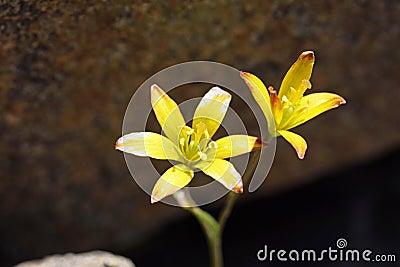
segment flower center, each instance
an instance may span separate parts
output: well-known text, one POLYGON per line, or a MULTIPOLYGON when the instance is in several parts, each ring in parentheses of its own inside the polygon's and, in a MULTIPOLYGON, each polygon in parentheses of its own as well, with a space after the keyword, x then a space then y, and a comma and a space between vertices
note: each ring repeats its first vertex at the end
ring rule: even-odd
POLYGON ((287 96, 283 95, 281 99, 282 107, 283 111, 282 118, 280 122, 276 127, 278 128, 282 128, 286 127, 292 118, 292 116, 297 115, 303 112, 306 112, 308 108, 308 105, 302 105, 301 102, 304 93, 307 89, 311 88, 311 84, 309 80, 302 80, 302 82, 298 89, 291 87, 289 92, 287 96))
POLYGON ((215 151, 217 145, 213 140, 212 142, 206 126, 204 123, 201 122, 196 125, 194 129, 188 126, 185 126, 181 129, 179 143, 179 147, 186 160, 190 162, 196 162, 200 160, 211 160, 212 155, 211 151, 215 151))

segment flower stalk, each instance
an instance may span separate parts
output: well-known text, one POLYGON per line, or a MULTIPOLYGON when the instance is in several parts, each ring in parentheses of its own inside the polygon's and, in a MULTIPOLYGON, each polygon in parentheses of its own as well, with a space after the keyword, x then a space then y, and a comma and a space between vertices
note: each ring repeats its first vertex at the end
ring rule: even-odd
POLYGON ((222 229, 220 223, 212 216, 209 213, 198 207, 191 197, 189 193, 185 188, 175 193, 174 196, 177 201, 184 209, 188 211, 196 218, 204 232, 206 237, 210 258, 210 265, 213 267, 223 267, 222 239, 222 229))
MULTIPOLYGON (((239 195, 233 192, 229 192, 224 206, 219 216, 218 221, 212 216, 209 213, 198 207, 191 197, 188 191, 184 188, 174 194, 174 197, 181 206, 192 214, 197 220, 202 228, 207 240, 207 242, 210 258, 210 267, 223 267, 222 237, 226 223, 233 209, 235 203, 239 195)), ((257 166, 260 155, 260 150, 254 152, 251 158, 244 174, 242 178, 245 185, 248 185, 251 177, 257 166)))

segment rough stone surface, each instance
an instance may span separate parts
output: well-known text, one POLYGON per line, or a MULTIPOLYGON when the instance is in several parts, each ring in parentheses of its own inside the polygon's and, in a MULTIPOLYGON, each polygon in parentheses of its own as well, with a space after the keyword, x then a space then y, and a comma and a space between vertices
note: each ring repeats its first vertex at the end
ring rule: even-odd
MULTIPOLYGON (((305 160, 299 161, 288 144, 280 140, 274 165, 267 181, 256 195, 306 181, 321 173, 361 160, 400 144, 398 111, 400 78, 398 71, 400 59, 399 40, 400 1, 329 0, 325 1, 214 1, 173 1, 169 3, 156 1, 29 1, 0 1, 0 212, 0 256, 11 261, 41 256, 51 253, 107 247, 121 248, 138 243, 166 221, 183 212, 160 204, 150 205, 149 197, 142 192, 130 177, 121 153, 114 151, 114 142, 119 136, 125 108, 134 91, 144 80, 165 67, 190 60, 213 60, 255 73, 268 83, 277 87, 286 70, 303 50, 314 50, 317 58, 312 80, 314 91, 332 91, 346 97, 348 104, 301 127, 296 131, 306 137, 309 147, 305 160)), ((190 96, 193 92, 187 91, 173 95, 178 102, 190 96)))
POLYGON ((41 260, 31 261, 20 263, 14 267, 69 267, 73 266, 86 267, 135 267, 131 260, 128 259, 121 256, 114 255, 110 253, 102 251, 94 251, 90 252, 75 254, 71 253, 63 255, 58 255, 48 256, 41 260))

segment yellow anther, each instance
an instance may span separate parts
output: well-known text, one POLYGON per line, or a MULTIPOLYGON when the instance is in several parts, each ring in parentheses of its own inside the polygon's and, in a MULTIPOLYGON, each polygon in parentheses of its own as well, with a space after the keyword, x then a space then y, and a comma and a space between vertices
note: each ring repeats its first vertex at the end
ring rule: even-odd
POLYGON ((310 89, 312 86, 309 80, 307 80, 303 79, 302 81, 302 85, 307 88, 310 89))
POLYGON ((210 136, 207 129, 206 129, 204 133, 206 139, 210 139, 210 136))
POLYGON ((187 126, 183 126, 181 131, 187 135, 189 135, 193 133, 194 133, 194 131, 191 127, 187 126))
POLYGON ((292 108, 293 106, 292 102, 290 102, 288 98, 287 98, 285 94, 282 98, 283 105, 282 105, 284 109, 292 108))
POLYGON ((202 122, 201 122, 197 124, 196 125, 195 141, 195 145, 198 145, 200 142, 202 135, 205 134, 206 138, 209 138, 209 133, 208 135, 206 124, 202 122))
POLYGON ((185 138, 180 138, 179 143, 181 146, 184 146, 185 142, 185 138))
POLYGON ((200 151, 199 150, 198 155, 199 155, 201 160, 207 160, 207 155, 204 153, 200 151))
POLYGON ((191 135, 194 134, 194 131, 191 127, 189 131, 188 129, 186 132, 187 135, 191 135))
POLYGON ((211 141, 208 145, 208 148, 213 149, 219 148, 218 147, 218 146, 216 142, 215 141, 211 141))
POLYGON ((298 113, 302 113, 307 111, 309 109, 307 108, 309 107, 305 106, 301 108, 296 111, 298 113))

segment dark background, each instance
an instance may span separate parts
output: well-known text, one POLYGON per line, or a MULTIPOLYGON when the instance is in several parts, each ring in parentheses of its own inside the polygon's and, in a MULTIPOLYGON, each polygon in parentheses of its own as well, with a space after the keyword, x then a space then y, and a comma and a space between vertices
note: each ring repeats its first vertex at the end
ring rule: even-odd
MULTIPOLYGON (((400 159, 400 150, 393 150, 386 154, 363 163, 353 165, 320 177, 318 181, 260 199, 240 204, 236 208, 227 226, 224 239, 225 266, 386 266, 398 266, 398 254, 400 243, 399 215, 396 209, 400 199, 398 192, 400 183, 397 165, 400 159), (347 249, 356 249, 361 252, 367 249, 372 250, 371 259, 377 254, 396 255, 397 262, 386 263, 368 262, 363 261, 357 262, 331 262, 326 254, 323 262, 279 262, 274 253, 274 261, 257 261, 257 252, 267 244, 268 251, 284 249, 288 252, 293 249, 300 251, 312 248, 318 253, 329 247, 337 249, 336 241, 343 237, 347 242, 347 249)), ((194 219, 189 218, 166 226, 164 230, 144 246, 140 246, 122 252, 129 256, 141 251, 139 256, 133 258, 138 266, 142 265, 155 266, 160 262, 168 266, 176 266, 177 258, 180 266, 207 266, 208 262, 206 241, 194 219)), ((216 211, 210 208, 211 213, 216 211)))
MULTIPOLYGON (((161 204, 151 205, 149 197, 141 191, 130 176, 121 153, 114 151, 114 142, 120 135, 124 111, 133 93, 147 78, 166 67, 190 60, 208 60, 220 62, 258 75, 268 84, 278 87, 285 72, 303 50, 313 50, 317 56, 312 80, 312 92, 323 91, 335 92, 346 98, 347 104, 294 130, 307 138, 309 149, 304 160, 297 160, 292 147, 279 139, 275 161, 267 180, 256 194, 245 195, 229 221, 224 238, 226 266, 262 266, 268 263, 258 263, 254 254, 266 244, 278 248, 327 248, 342 236, 355 248, 369 248, 377 253, 397 253, 400 243, 398 203, 400 190, 397 166, 400 144, 398 103, 400 99, 399 86, 399 22, 400 2, 396 1, 171 1, 17 1, 0 1, 0 264, 5 266, 51 254, 104 249, 130 257, 138 266, 169 265, 185 266, 187 260, 197 259, 199 267, 208 263, 204 240, 195 221, 183 211, 161 204)), ((177 102, 200 93, 196 88, 173 93, 177 102)), ((218 206, 206 207, 216 214, 218 206)), ((231 103, 235 109, 240 109, 240 103, 231 103)), ((276 261, 276 266, 286 266, 276 261)))

